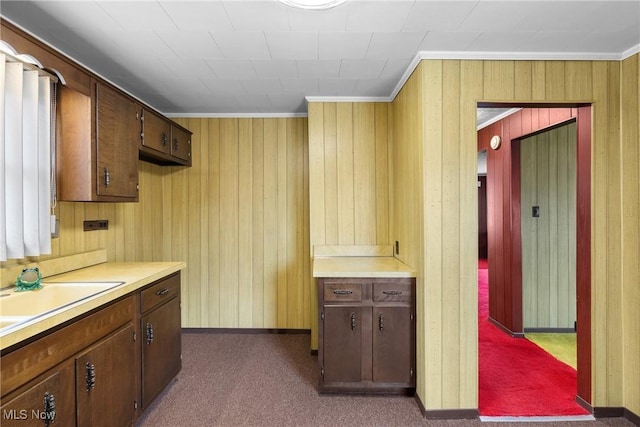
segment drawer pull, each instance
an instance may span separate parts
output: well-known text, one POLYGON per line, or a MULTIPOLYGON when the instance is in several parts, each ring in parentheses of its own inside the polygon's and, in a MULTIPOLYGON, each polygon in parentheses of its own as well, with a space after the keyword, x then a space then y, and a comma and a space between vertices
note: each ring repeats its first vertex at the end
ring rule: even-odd
POLYGON ((148 323, 146 325, 146 341, 148 345, 152 344, 154 339, 154 332, 152 324, 148 323))
POLYGON ((55 410, 56 406, 55 403, 55 399, 54 395, 48 392, 45 392, 44 397, 44 425, 47 427, 51 425, 54 422, 56 413, 55 410))
POLYGON ((335 290, 333 290, 333 293, 336 295, 348 295, 353 294, 353 291, 349 290, 339 289, 335 290))
POLYGON ((402 295, 402 291, 396 290, 384 290, 382 293, 385 295, 402 295))
POLYGON ((163 296, 169 293, 170 292, 170 288, 164 288, 156 292, 156 295, 159 296, 163 296))
POLYGON ((86 370, 86 375, 85 379, 86 383, 86 390, 89 391, 95 387, 96 380, 95 365, 91 363, 87 362, 85 366, 86 370))

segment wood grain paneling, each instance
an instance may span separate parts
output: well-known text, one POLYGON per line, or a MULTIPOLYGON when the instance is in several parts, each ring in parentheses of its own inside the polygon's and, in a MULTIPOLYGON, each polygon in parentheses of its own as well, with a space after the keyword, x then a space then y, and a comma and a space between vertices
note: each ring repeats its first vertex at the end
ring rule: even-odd
POLYGON ((576 320, 576 175, 576 126, 574 122, 567 125, 520 140, 522 266, 523 328, 573 328, 576 320), (532 216, 532 206, 539 206, 540 214, 537 218, 532 216))
POLYGON ((164 179, 166 207, 171 210, 171 221, 163 223, 164 248, 170 248, 173 259, 185 260, 187 264, 183 281, 183 327, 223 327, 310 329, 310 288, 311 278, 308 241, 309 223, 305 219, 308 194, 307 120, 303 118, 191 119, 176 119, 175 121, 193 131, 192 144, 194 163, 191 168, 168 167, 164 179))
POLYGON ((622 261, 623 269, 622 273, 623 327, 623 359, 624 379, 623 392, 624 406, 636 415, 640 415, 640 317, 637 309, 640 305, 640 231, 640 60, 640 53, 622 62, 621 82, 622 94, 621 113, 623 126, 621 136, 622 163, 621 168, 622 196, 622 261))

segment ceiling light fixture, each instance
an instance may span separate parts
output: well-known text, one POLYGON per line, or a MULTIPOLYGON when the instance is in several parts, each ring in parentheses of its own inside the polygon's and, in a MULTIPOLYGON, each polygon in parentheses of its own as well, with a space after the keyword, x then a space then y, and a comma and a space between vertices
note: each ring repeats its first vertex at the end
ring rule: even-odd
POLYGON ((346 2, 346 0, 277 0, 282 3, 292 7, 311 10, 324 10, 332 8, 340 5, 346 2))

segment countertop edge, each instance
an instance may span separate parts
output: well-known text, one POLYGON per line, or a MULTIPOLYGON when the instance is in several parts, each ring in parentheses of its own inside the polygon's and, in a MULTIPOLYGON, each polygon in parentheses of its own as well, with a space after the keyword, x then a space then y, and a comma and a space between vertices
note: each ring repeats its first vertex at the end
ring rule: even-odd
POLYGON ((0 336, 0 351, 7 349, 66 322, 112 302, 160 279, 186 268, 186 262, 138 262, 124 263, 104 263, 49 277, 44 281, 84 281, 80 277, 102 272, 103 276, 93 277, 93 281, 121 281, 125 283, 97 295, 69 305, 27 322, 13 329, 8 330, 4 335, 0 336), (138 275, 130 272, 126 275, 117 272, 136 268, 143 270, 138 275), (112 268, 116 271, 112 275, 104 273, 112 268))
POLYGON ((362 256, 357 257, 349 256, 313 257, 313 265, 312 274, 314 278, 415 278, 417 273, 413 269, 394 257, 362 256))

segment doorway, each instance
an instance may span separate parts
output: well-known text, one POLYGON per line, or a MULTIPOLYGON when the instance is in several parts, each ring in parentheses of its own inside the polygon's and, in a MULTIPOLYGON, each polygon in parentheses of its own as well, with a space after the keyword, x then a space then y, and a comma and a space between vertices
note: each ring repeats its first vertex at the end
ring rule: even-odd
POLYGON ((516 141, 570 121, 575 121, 577 142, 576 157, 577 168, 576 191, 577 208, 576 215, 576 293, 578 301, 576 305, 578 353, 576 399, 588 406, 591 395, 590 280, 590 174, 591 116, 590 105, 550 105, 478 104, 478 107, 518 107, 522 109, 478 131, 478 151, 487 150, 488 229, 489 291, 488 311, 490 321, 511 336, 522 337, 524 332, 522 297, 522 265, 521 212, 524 208, 521 203, 520 192, 520 145, 516 141), (502 142, 497 149, 490 148, 489 142, 494 135, 500 136, 502 142))

